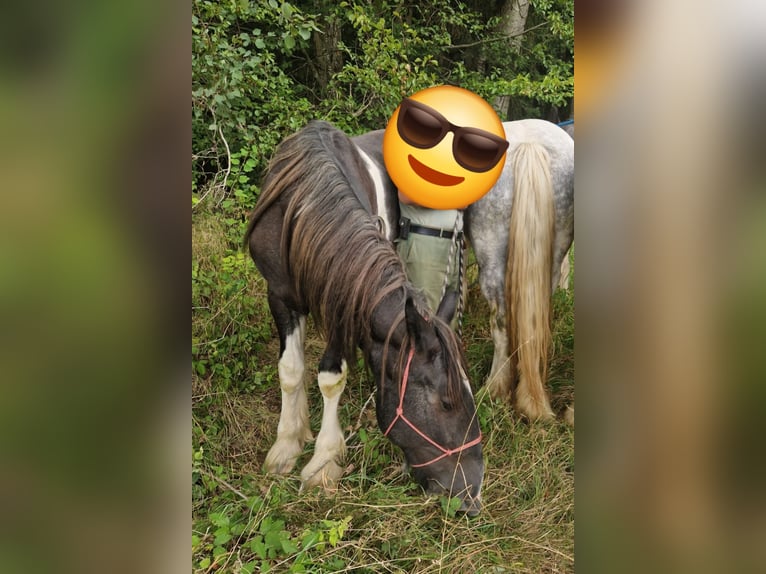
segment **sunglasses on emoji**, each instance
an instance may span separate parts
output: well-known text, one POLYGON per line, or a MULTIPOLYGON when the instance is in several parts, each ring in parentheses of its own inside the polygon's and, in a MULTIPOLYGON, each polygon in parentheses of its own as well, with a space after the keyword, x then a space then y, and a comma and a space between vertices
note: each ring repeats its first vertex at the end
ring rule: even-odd
POLYGON ((397 123, 397 130, 403 141, 412 146, 421 149, 428 149, 436 146, 450 131, 454 134, 452 146, 453 157, 459 165, 467 170, 479 173, 488 171, 496 165, 509 146, 509 142, 502 138, 487 131, 478 128, 457 126, 448 121, 443 115, 433 108, 409 98, 404 98, 400 105, 397 123))

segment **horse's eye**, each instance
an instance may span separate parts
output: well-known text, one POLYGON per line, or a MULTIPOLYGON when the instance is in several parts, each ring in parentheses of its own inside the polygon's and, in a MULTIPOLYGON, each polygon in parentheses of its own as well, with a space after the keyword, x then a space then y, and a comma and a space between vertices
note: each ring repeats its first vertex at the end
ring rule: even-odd
POLYGON ((442 399, 441 403, 444 410, 447 411, 451 411, 453 407, 452 403, 446 400, 442 399))

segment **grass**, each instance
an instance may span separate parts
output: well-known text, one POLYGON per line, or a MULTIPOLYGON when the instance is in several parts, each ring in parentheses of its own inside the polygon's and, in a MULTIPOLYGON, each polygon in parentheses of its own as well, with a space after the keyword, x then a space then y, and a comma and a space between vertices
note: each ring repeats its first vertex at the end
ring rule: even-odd
MULTIPOLYGON (((486 467, 481 515, 473 519, 455 514, 449 499, 428 497, 402 472, 403 456, 378 430, 371 393, 375 385, 362 367, 351 373, 339 415, 348 439, 347 470, 336 493, 300 490, 299 468, 309 460, 314 445, 308 444, 291 476, 277 477, 264 474, 260 467, 275 437, 281 399, 276 372, 278 342, 265 299, 265 284, 250 261, 237 254, 247 206, 242 206, 222 224, 211 213, 195 212, 193 223, 193 431, 192 442, 193 520, 192 547, 194 572, 471 572, 557 573, 574 571, 574 430, 560 422, 531 425, 520 420, 507 405, 491 402, 480 387, 490 368, 492 353, 487 306, 478 290, 476 263, 468 264, 469 291, 463 330, 472 383, 477 391, 478 412, 483 432, 486 467)), ((561 410, 572 401, 574 374, 574 316, 572 292, 557 292, 554 298, 554 356, 551 361, 550 382, 554 409, 561 410)), ((307 369, 313 378, 324 345, 310 324, 306 352, 307 369)), ((308 386, 312 427, 316 435, 321 418, 321 396, 315 384, 308 386)))

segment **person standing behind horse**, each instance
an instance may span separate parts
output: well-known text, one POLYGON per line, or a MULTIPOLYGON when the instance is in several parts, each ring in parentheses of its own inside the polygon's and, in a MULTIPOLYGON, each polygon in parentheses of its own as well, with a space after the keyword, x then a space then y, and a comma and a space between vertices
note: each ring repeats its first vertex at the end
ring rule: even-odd
MULTIPOLYGON (((503 169, 505 152, 509 145, 500 119, 488 103, 472 92, 453 86, 437 86, 420 91, 403 100, 391 117, 384 134, 383 150, 387 172, 399 190, 400 212, 397 252, 404 263, 409 280, 424 293, 431 309, 435 310, 448 288, 460 293, 462 289, 463 209, 483 196, 498 179, 503 169)), ((459 312, 452 324, 454 328, 459 323, 459 312)))
MULTIPOLYGON (((395 241, 397 252, 404 264, 406 273, 410 281, 424 293, 430 309, 435 310, 448 289, 460 293, 462 288, 460 275, 463 247, 463 222, 462 211, 455 209, 438 210, 426 208, 416 204, 405 195, 399 191, 400 212, 398 237, 395 241)), ((456 315, 451 326, 456 327, 458 319, 456 315)))

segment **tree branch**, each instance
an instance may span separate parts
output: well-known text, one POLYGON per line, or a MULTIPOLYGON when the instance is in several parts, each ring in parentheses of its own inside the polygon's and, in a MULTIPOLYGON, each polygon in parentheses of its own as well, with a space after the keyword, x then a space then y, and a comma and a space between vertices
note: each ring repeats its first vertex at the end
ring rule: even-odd
POLYGON ((216 476, 212 473, 202 467, 196 468, 196 470, 215 481, 241 498, 245 501, 249 503, 249 498, 225 480, 221 478, 216 476))
POLYGON ((524 35, 525 34, 548 24, 550 22, 545 21, 516 34, 496 36, 474 42, 454 45, 442 46, 442 49, 448 50, 451 49, 456 49, 472 47, 477 45, 505 40, 524 35))

